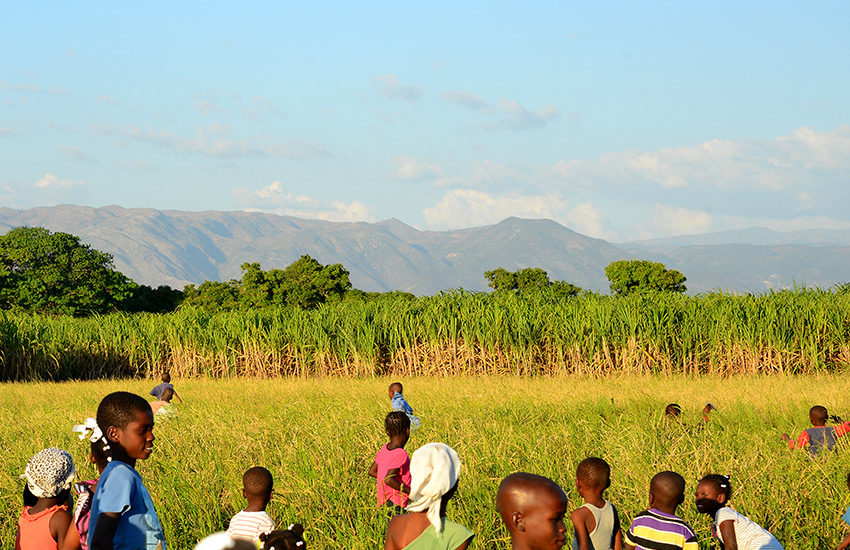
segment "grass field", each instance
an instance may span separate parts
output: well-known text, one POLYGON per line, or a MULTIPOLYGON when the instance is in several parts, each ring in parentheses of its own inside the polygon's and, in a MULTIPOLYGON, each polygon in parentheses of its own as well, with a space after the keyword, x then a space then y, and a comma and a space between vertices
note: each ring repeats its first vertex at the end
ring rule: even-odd
MULTIPOLYGON (((698 477, 710 472, 731 474, 735 493, 731 502, 740 511, 772 531, 789 550, 834 548, 846 531, 839 519, 850 499, 843 479, 850 468, 850 445, 842 441, 838 451, 821 460, 810 460, 805 453, 788 451, 778 439, 783 430, 795 435, 807 425, 807 411, 812 404, 823 404, 836 414, 846 413, 850 377, 838 375, 754 377, 536 377, 416 378, 405 381, 405 394, 423 423, 407 444, 409 453, 429 441, 442 441, 456 448, 463 462, 460 489, 447 515, 478 533, 473 548, 502 549, 509 546, 494 509, 494 494, 502 476, 521 469, 549 476, 565 486, 572 508, 581 504, 573 485, 576 464, 587 456, 603 456, 613 467, 613 483, 607 497, 618 506, 624 526, 646 505, 649 478, 659 470, 674 469, 688 480, 685 505, 679 511, 698 531, 702 548, 710 548, 708 518, 697 516, 692 497, 698 477), (684 407, 682 425, 670 425, 661 418, 664 404, 676 401, 684 407), (708 399, 720 408, 708 426, 695 431, 699 410, 708 399)), ((175 384, 184 401, 178 418, 158 423, 154 455, 137 465, 158 507, 170 549, 191 549, 199 538, 225 528, 230 516, 241 507, 240 478, 247 466, 264 465, 273 472, 276 488, 269 511, 280 526, 298 520, 307 527, 306 538, 311 549, 371 549, 381 547, 386 520, 374 504, 374 480, 365 475, 378 448, 385 442, 381 420, 388 409, 385 378, 365 379, 177 380, 175 384)), ((95 477, 87 460, 87 447, 69 429, 94 412, 102 395, 122 388, 145 395, 154 381, 121 381, 9 384, 0 385, 0 510, 0 546, 12 548, 23 483, 18 478, 30 456, 45 446, 58 446, 71 451, 83 479, 95 477)))

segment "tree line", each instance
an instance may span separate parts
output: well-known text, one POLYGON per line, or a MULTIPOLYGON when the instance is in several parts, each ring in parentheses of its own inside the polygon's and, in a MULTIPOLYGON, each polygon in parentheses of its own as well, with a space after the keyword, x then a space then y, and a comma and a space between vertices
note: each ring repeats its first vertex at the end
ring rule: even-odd
MULTIPOLYGON (((165 285, 154 287, 138 284, 114 268, 112 255, 92 248, 76 236, 39 227, 17 227, 0 237, 0 309, 55 315, 85 316, 116 311, 164 313, 183 307, 196 307, 211 311, 223 311, 269 307, 294 307, 307 309, 343 300, 414 299, 413 294, 397 291, 382 293, 366 292, 353 288, 347 270, 340 264, 325 265, 305 254, 284 269, 263 270, 258 262, 242 264, 242 278, 224 282, 208 280, 199 285, 189 284, 181 291, 165 285)), ((605 270, 614 296, 642 292, 684 292, 686 278, 679 271, 666 269, 663 264, 640 260, 614 261, 605 270)), ((549 279, 548 273, 540 268, 525 268, 514 271, 499 268, 483 273, 495 294, 508 292, 520 295, 545 291, 557 299, 569 299, 588 292, 569 282, 549 279)))

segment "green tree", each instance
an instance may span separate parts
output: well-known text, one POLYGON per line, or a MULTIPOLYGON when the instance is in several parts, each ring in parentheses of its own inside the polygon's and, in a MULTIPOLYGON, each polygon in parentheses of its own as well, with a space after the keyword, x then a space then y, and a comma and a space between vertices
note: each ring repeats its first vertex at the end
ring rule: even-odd
POLYGON ((484 276, 488 281, 489 286, 498 292, 511 291, 519 294, 523 294, 546 289, 552 290, 555 295, 560 298, 572 297, 580 292, 581 288, 564 281, 550 281, 547 272, 541 268, 524 268, 512 273, 502 268, 485 272, 484 276))
POLYGON ((644 260, 623 260, 613 262, 606 267, 605 272, 610 284, 610 288, 615 295, 624 295, 641 292, 650 292, 657 291, 682 293, 687 290, 685 285, 686 277, 680 272, 676 270, 668 270, 663 264, 644 260))
POLYGON ((120 303, 120 310, 133 313, 141 312, 160 313, 165 313, 173 311, 179 306, 183 298, 183 292, 165 285, 161 285, 155 288, 145 285, 134 285, 131 291, 131 295, 120 303))
POLYGON ((281 275, 283 280, 283 287, 286 293, 286 303, 304 308, 311 308, 328 301, 339 301, 352 286, 349 279, 349 273, 341 264, 323 265, 308 255, 303 255, 284 270, 281 275))
POLYGON ((83 316, 95 313, 103 313, 117 309, 121 302, 130 296, 135 284, 121 273, 113 269, 112 256, 81 243, 79 238, 71 234, 59 232, 53 233, 42 227, 17 227, 0 237, 0 307, 47 314, 83 316))
POLYGON ((213 312, 222 310, 227 311, 239 309, 241 304, 240 295, 239 281, 233 280, 228 282, 210 281, 206 281, 197 287, 193 284, 189 284, 184 288, 182 306, 198 307, 213 312))

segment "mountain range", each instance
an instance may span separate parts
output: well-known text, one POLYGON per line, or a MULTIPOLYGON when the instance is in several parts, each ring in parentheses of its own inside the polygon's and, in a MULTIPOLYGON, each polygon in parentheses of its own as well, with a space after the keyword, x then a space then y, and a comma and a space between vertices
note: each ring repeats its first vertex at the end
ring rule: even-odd
POLYGON ((310 220, 257 212, 203 212, 62 205, 19 210, 0 208, 0 234, 20 225, 37 226, 78 235, 84 243, 113 255, 116 268, 139 283, 180 288, 190 283, 241 278, 241 264, 258 261, 264 269, 283 268, 306 253, 324 264, 341 263, 350 273, 354 287, 368 291, 400 290, 426 296, 447 289, 487 290, 483 272, 500 267, 513 271, 525 267, 542 267, 552 279, 564 280, 588 289, 605 290, 609 286, 603 270, 613 260, 637 258, 659 261, 686 274, 690 293, 721 289, 738 292, 760 292, 797 285, 829 287, 850 280, 850 231, 824 230, 781 232, 760 228, 616 244, 582 235, 551 220, 508 218, 494 225, 449 231, 421 231, 394 219, 374 223, 310 220))

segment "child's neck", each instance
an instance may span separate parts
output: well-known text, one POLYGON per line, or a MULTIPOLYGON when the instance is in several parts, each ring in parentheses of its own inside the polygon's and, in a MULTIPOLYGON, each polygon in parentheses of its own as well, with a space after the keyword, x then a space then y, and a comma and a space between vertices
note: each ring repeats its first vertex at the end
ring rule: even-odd
POLYGON ((261 512, 265 511, 268 503, 268 501, 253 501, 249 500, 247 505, 244 511, 249 512, 261 512))
POLYGON ((29 513, 31 514, 35 514, 48 509, 61 503, 59 498, 39 498, 36 504, 31 507, 29 513))
POLYGON ((111 443, 112 461, 116 461, 124 463, 135 469, 135 465, 137 459, 129 457, 124 450, 116 443, 111 443))
POLYGON ((389 441, 387 445, 387 450, 393 450, 399 448, 405 448, 406 442, 404 436, 391 436, 389 441))
POLYGON ((591 493, 586 495, 582 495, 585 502, 594 506, 598 508, 602 508, 605 504, 605 500, 602 495, 602 491, 597 493, 591 493))
POLYGON ((667 506, 655 505, 654 507, 655 509, 670 515, 676 515, 676 510, 678 506, 679 505, 673 506, 667 506))

